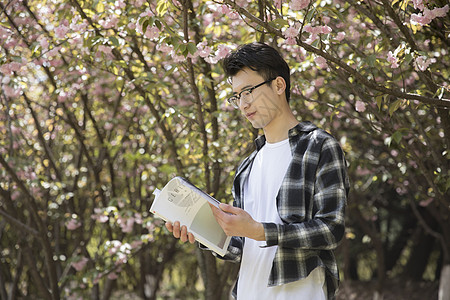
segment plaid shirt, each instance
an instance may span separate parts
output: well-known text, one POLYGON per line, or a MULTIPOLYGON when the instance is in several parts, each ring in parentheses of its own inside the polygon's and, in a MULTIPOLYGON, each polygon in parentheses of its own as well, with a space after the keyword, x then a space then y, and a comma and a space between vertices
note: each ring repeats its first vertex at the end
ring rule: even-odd
MULTIPOLYGON (((276 286, 299 280, 308 276, 311 271, 320 266, 325 268, 328 299, 333 299, 339 283, 339 276, 337 264, 332 251, 336 248, 344 233, 344 215, 349 186, 344 155, 337 141, 329 134, 308 122, 302 122, 289 131, 289 141, 292 153, 292 159, 282 183, 276 199, 278 211, 283 224, 263 223, 266 240, 266 247, 278 245, 269 278, 268 286, 276 286)), ((258 151, 262 148, 266 141, 264 136, 260 136, 255 140, 256 150, 240 164, 236 172, 233 186, 234 206, 245 209, 244 185, 249 176, 253 161, 258 151)), ((240 262, 244 238, 238 237, 233 237, 227 253, 224 259, 240 262)), ((232 293, 236 297, 237 283, 232 293)))

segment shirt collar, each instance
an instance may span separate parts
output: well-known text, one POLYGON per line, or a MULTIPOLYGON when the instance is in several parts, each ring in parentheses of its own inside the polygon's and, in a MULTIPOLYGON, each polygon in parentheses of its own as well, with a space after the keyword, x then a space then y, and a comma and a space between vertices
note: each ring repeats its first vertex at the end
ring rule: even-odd
MULTIPOLYGON (((318 128, 317 127, 317 126, 308 121, 304 122, 299 123, 288 131, 288 136, 290 140, 295 137, 301 134, 306 132, 310 132, 318 128)), ((262 135, 255 139, 255 144, 257 152, 258 151, 265 145, 266 141, 265 135, 262 135)))

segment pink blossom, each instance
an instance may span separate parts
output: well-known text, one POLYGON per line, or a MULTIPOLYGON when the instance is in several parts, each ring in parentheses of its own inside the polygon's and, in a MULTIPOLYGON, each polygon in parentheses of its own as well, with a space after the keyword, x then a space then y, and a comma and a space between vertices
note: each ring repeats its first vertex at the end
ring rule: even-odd
POLYGON ((304 9, 305 8, 310 4, 310 0, 291 0, 290 4, 290 8, 295 11, 304 9))
POLYGON ((414 8, 423 11, 425 7, 423 1, 424 0, 412 0, 414 5, 414 8))
POLYGON ((137 240, 133 241, 130 245, 131 245, 131 248, 135 249, 141 246, 143 243, 141 240, 137 240))
POLYGON ((441 8, 434 8, 432 11, 427 8, 424 9, 423 13, 413 14, 411 16, 410 22, 413 24, 418 24, 423 26, 429 24, 434 18, 439 17, 444 17, 448 12, 450 8, 448 4, 441 8))
POLYGON ((218 12, 222 14, 226 14, 230 12, 232 10, 226 5, 224 4, 220 6, 219 7, 217 10, 218 12))
POLYGON ((55 30, 55 37, 59 39, 61 39, 65 38, 67 33, 69 30, 69 28, 64 25, 59 25, 55 30))
POLYGON ((37 40, 39 43, 42 49, 47 50, 49 45, 48 39, 43 36, 40 36, 37 40))
POLYGON ((99 215, 97 219, 98 222, 102 223, 106 223, 109 219, 110 218, 106 215, 102 214, 103 215, 99 215))
POLYGON ((145 17, 153 17, 154 15, 154 13, 148 9, 147 10, 140 14, 139 16, 140 18, 145 17))
POLYGON ((336 37, 336 40, 341 41, 345 38, 345 32, 339 32, 336 37))
POLYGON ((172 59, 173 59, 175 63, 177 63, 185 61, 186 59, 184 55, 178 55, 174 53, 172 55, 172 59))
POLYGON ((224 14, 230 19, 232 20, 237 19, 239 18, 239 14, 226 5, 222 5, 218 8, 217 12, 224 14))
POLYGON ((18 88, 14 88, 8 85, 3 85, 2 87, 3 91, 8 98, 16 98, 21 95, 22 91, 22 90, 18 88))
POLYGON ((117 240, 112 240, 114 241, 108 241, 106 244, 107 247, 109 247, 108 252, 108 253, 112 255, 113 254, 117 253, 119 249, 122 244, 121 242, 117 240))
POLYGON ((304 26, 303 29, 304 30, 307 32, 312 33, 314 33, 315 27, 312 27, 312 26, 308 24, 304 26))
POLYGON ((117 259, 115 263, 116 265, 120 265, 126 263, 127 263, 127 255, 123 253, 119 253, 117 257, 117 259))
POLYGON ((51 49, 51 50, 47 52, 47 56, 50 57, 54 56, 58 54, 59 50, 61 50, 62 47, 60 46, 56 47, 55 47, 51 49))
POLYGON ((331 18, 327 16, 323 16, 322 19, 323 24, 328 24, 330 22, 331 18))
POLYGON ((362 168, 361 166, 357 166, 356 173, 359 176, 363 176, 372 174, 370 170, 366 168, 362 168))
POLYGON ((153 40, 158 38, 160 34, 160 30, 155 26, 151 26, 153 27, 147 27, 145 34, 144 34, 148 39, 153 40))
POLYGON ((80 260, 76 262, 72 262, 71 265, 76 271, 81 271, 86 265, 88 261, 88 258, 87 258, 83 256, 80 260))
POLYGON ((324 77, 320 77, 314 80, 314 85, 316 88, 319 87, 323 86, 325 78, 324 80, 324 77))
POLYGON ((295 26, 291 26, 286 29, 283 34, 285 38, 295 38, 299 34, 299 30, 298 26, 294 25, 295 26))
POLYGON ((429 59, 425 56, 419 56, 414 60, 414 64, 416 71, 425 71, 428 67, 429 65, 436 62, 436 59, 433 58, 429 59))
POLYGON ((318 35, 316 34, 311 34, 309 38, 306 40, 305 39, 305 43, 310 44, 312 44, 318 37, 318 35))
POLYGON ((4 75, 4 76, 1 82, 2 84, 6 84, 6 85, 10 83, 11 82, 11 78, 8 76, 4 75))
POLYGON ((11 199, 13 200, 17 200, 19 198, 20 194, 20 192, 16 191, 14 191, 11 195, 11 199))
POLYGON ((80 222, 76 219, 70 219, 70 220, 66 222, 66 225, 65 223, 67 229, 70 230, 74 230, 80 227, 81 226, 81 222, 80 222))
POLYGON ((411 24, 415 25, 416 24, 423 25, 421 26, 429 24, 431 21, 431 19, 422 15, 421 13, 417 14, 412 14, 411 17, 411 24))
POLYGON ((1 39, 5 39, 11 35, 10 30, 5 28, 1 26, 0 27, 0 37, 1 39))
POLYGON ((289 45, 296 45, 297 43, 296 39, 292 37, 290 37, 286 39, 286 44, 289 45))
POLYGON ((327 64, 326 59, 321 56, 319 56, 314 59, 314 60, 316 64, 317 64, 319 68, 323 69, 327 68, 327 64))
POLYGON ((101 273, 97 274, 98 275, 94 278, 93 282, 94 284, 98 284, 101 278, 104 274, 101 273))
POLYGON ((433 203, 434 198, 430 198, 432 197, 428 198, 429 199, 425 200, 420 201, 419 205, 423 207, 427 207, 432 201, 433 203))
POLYGON ((135 223, 140 224, 142 224, 142 215, 139 213, 135 213, 134 215, 135 219, 135 223))
POLYGON ((321 33, 320 31, 320 33, 324 34, 328 34, 332 32, 332 31, 331 27, 330 27, 326 25, 322 26, 320 26, 321 33))
POLYGON ((363 102, 359 100, 357 100, 355 104, 355 107, 356 111, 360 112, 364 112, 366 109, 366 104, 363 102))
POLYGON ((172 51, 172 47, 169 45, 165 43, 161 44, 158 44, 156 48, 158 50, 162 52, 167 54, 171 52, 172 51))
POLYGON ((206 28, 207 27, 214 21, 213 14, 209 13, 207 14, 206 14, 202 16, 203 20, 203 24, 206 28))
POLYGON ((391 52, 393 51, 389 51, 388 53, 387 60, 390 64, 391 62, 391 68, 398 68, 399 66, 398 62, 398 58, 391 52))
POLYGON ((211 47, 207 46, 207 42, 205 41, 204 41, 197 44, 197 53, 200 57, 204 58, 208 57, 211 53, 212 50, 211 47))
POLYGON ((133 227, 135 219, 133 218, 135 217, 126 218, 119 216, 117 223, 118 223, 124 233, 128 233, 132 232, 133 227))
POLYGON ((112 48, 104 45, 99 45, 98 47, 98 51, 102 52, 106 54, 111 54, 112 52, 112 48))
POLYGON ((113 128, 113 124, 109 122, 106 122, 104 127, 106 131, 107 129, 108 131, 112 129, 113 128))
POLYGON ((117 25, 119 21, 118 17, 114 15, 113 16, 104 20, 100 20, 99 23, 99 24, 106 29, 115 28, 117 25))
POLYGON ((115 6, 115 7, 119 8, 124 9, 126 6, 125 2, 122 0, 116 0, 114 4, 115 6))
POLYGON ((227 56, 231 51, 230 47, 227 46, 223 44, 219 44, 217 51, 215 53, 216 56, 218 60, 219 60, 227 56))
POLYGON ((206 57, 205 60, 207 63, 212 64, 217 64, 218 62, 218 61, 217 57, 206 57))
POLYGON ((5 64, 0 67, 0 72, 6 75, 12 75, 14 71, 15 72, 19 71, 22 66, 22 64, 17 62, 11 62, 6 64, 5 64))
POLYGON ((448 4, 441 8, 435 8, 432 10, 428 10, 426 7, 424 10, 424 16, 427 16, 431 18, 442 17, 446 16, 446 15, 450 9, 449 5, 448 4))
POLYGON ((281 9, 281 7, 282 1, 280 0, 274 0, 274 4, 277 9, 281 9))
POLYGON ((118 277, 117 273, 113 272, 112 272, 108 274, 107 278, 111 280, 114 280, 118 278, 118 277))
POLYGON ((136 8, 137 7, 141 7, 145 2, 145 0, 136 0, 135 3, 136 8))

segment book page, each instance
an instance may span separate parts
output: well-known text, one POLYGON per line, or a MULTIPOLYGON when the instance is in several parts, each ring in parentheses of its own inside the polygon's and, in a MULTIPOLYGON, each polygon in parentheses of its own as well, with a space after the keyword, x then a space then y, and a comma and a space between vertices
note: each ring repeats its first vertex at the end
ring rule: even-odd
POLYGON ((225 253, 231 237, 226 236, 223 230, 217 222, 209 206, 208 202, 213 204, 218 207, 218 201, 202 191, 187 181, 180 177, 174 177, 163 189, 159 194, 155 190, 155 199, 150 211, 165 220, 170 222, 179 221, 181 225, 187 226, 189 232, 193 233, 197 240, 212 250, 223 256, 225 253))

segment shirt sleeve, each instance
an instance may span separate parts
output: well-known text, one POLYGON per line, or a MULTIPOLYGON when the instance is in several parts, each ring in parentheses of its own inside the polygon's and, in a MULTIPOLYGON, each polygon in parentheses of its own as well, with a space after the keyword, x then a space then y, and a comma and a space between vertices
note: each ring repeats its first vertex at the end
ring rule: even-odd
MULTIPOLYGON (((232 237, 226 253, 223 257, 213 251, 212 252, 213 255, 218 258, 224 260, 234 262, 240 262, 241 258, 242 251, 243 245, 242 238, 240 237, 232 237)), ((205 250, 211 250, 203 244, 199 243, 199 245, 200 249, 205 250)))
MULTIPOLYGON (((266 247, 277 245, 280 247, 291 248, 316 249, 330 250, 336 248, 344 234, 345 224, 344 216, 347 197, 349 186, 344 156, 342 150, 336 140, 332 138, 327 138, 323 143, 320 152, 314 181, 314 190, 312 194, 312 217, 308 220, 303 221, 279 224, 273 223, 263 223, 265 231, 266 243, 266 247)), ((300 190, 298 195, 303 194, 300 190)))

